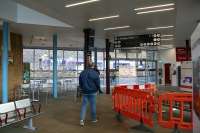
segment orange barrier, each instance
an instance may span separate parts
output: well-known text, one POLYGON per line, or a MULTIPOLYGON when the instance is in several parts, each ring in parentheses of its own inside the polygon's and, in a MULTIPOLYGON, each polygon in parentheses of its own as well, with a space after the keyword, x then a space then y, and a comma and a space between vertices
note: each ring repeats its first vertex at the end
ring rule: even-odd
POLYGON ((159 106, 158 120, 158 124, 163 127, 166 128, 176 128, 187 129, 191 130, 192 128, 192 94, 190 93, 164 93, 159 96, 158 106, 159 106), (188 122, 184 116, 186 115, 184 115, 185 113, 189 114, 190 117, 188 122), (164 117, 164 113, 168 113, 166 116, 170 116, 167 118, 164 117), (174 112, 176 111, 178 114, 178 115, 174 112))
POLYGON ((143 86, 145 86, 145 90, 153 92, 157 91, 156 90, 156 85, 154 84, 148 83, 143 86))
POLYGON ((138 85, 133 85, 133 89, 139 90, 140 88, 140 86, 138 85))
POLYGON ((182 129, 191 130, 193 126, 192 121, 192 94, 190 93, 165 93, 161 94, 157 97, 155 92, 157 87, 153 84, 146 84, 143 86, 137 85, 133 85, 133 88, 129 89, 126 85, 116 86, 113 91, 112 95, 113 101, 113 107, 115 111, 122 115, 127 117, 138 121, 151 127, 153 127, 153 113, 156 111, 158 114, 158 124, 163 127, 166 128, 172 128, 176 129, 173 131, 178 131, 178 128, 182 129))
POLYGON ((133 89, 137 89, 138 91, 138 89, 151 92, 155 92, 157 89, 156 90, 156 85, 151 83, 149 83, 145 84, 142 88, 142 85, 133 85, 133 89))
POLYGON ((127 117, 141 122, 151 127, 153 127, 153 120, 154 100, 152 95, 148 92, 143 91, 135 89, 127 89, 127 87, 125 86, 117 86, 113 91, 112 95, 113 101, 113 107, 115 111, 127 117))

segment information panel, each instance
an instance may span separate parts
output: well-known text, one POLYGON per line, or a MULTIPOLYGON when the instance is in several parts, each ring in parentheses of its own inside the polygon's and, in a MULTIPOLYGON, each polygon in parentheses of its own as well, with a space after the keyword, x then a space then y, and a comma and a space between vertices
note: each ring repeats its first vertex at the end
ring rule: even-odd
POLYGON ((160 44, 161 39, 161 35, 157 33, 156 34, 152 34, 138 35, 123 36, 119 36, 115 38, 115 48, 119 48, 134 47, 152 46, 159 46, 160 44))

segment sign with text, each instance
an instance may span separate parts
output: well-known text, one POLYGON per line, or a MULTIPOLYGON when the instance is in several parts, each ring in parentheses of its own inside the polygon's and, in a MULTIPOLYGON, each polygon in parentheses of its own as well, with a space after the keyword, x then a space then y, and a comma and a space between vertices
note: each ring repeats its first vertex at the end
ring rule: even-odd
POLYGON ((158 46, 160 45, 161 37, 160 39, 161 35, 157 33, 156 34, 152 34, 138 35, 123 36, 119 36, 115 38, 115 48, 120 48, 135 47, 153 46, 158 46))
POLYGON ((176 59, 177 63, 179 61, 187 61, 187 49, 183 47, 178 47, 180 48, 176 48, 176 59))

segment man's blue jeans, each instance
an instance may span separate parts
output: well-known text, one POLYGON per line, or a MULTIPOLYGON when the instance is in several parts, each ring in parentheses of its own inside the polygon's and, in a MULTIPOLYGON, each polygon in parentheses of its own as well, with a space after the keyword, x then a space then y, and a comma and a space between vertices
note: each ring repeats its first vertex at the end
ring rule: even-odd
POLYGON ((89 95, 83 95, 82 103, 80 116, 80 120, 85 120, 86 113, 87 109, 87 105, 89 101, 90 107, 92 120, 96 120, 96 94, 91 94, 89 95))

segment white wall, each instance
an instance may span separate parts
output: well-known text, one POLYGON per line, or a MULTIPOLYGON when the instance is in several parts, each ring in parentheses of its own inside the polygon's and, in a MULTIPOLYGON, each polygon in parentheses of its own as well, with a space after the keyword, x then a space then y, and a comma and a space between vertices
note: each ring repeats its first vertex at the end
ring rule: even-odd
POLYGON ((176 52, 175 48, 171 48, 173 49, 161 50, 159 52, 159 59, 162 60, 163 63, 167 63, 176 64, 176 52))
MULTIPOLYGON (((196 58, 200 57, 200 51, 199 53, 200 49, 200 24, 199 24, 193 33, 191 37, 192 54, 192 58, 193 62, 196 58)), ((193 129, 193 133, 200 133, 200 121, 196 115, 197 114, 193 113, 193 126, 194 124, 193 129)), ((195 102, 194 100, 193 102, 195 102)))
MULTIPOLYGON (((193 129, 193 133, 200 133, 200 121, 196 115, 197 114, 193 113, 193 125, 194 125, 193 129)), ((192 57, 193 61, 195 58, 200 56, 200 51, 199 53, 200 49, 200 42, 198 42, 198 46, 196 48, 192 50, 192 57)), ((195 102, 194 100, 193 102, 195 102)))
POLYGON ((172 67, 174 63, 176 66, 176 52, 175 48, 170 49, 162 50, 158 51, 158 57, 159 61, 158 65, 160 65, 157 67, 162 68, 162 85, 165 85, 165 77, 164 64, 166 63, 170 63, 171 65, 171 77, 170 75, 171 80, 173 80, 172 77, 172 73, 173 69, 172 68, 174 67, 172 67))

